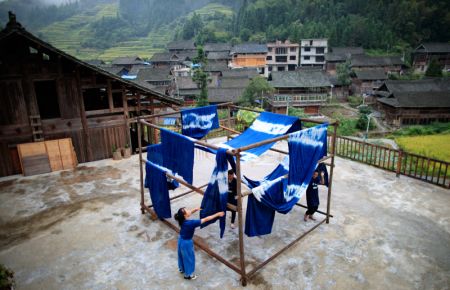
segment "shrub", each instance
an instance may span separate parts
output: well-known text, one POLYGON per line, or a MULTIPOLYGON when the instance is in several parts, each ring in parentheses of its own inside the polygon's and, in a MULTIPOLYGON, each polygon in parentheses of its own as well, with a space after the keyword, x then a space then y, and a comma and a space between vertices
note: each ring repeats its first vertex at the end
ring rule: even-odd
POLYGON ((362 97, 358 96, 348 96, 348 101, 350 106, 352 107, 356 107, 362 104, 362 99, 363 101, 362 97))
POLYGON ((14 279, 14 272, 4 266, 5 265, 0 264, 0 289, 14 289, 15 282, 14 279))

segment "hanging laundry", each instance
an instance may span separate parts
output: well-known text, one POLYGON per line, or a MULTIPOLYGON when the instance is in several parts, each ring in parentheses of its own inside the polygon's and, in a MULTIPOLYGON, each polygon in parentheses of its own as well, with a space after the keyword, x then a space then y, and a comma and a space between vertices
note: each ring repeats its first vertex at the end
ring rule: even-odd
MULTIPOLYGON (((317 165, 318 160, 322 157, 324 142, 326 142, 327 129, 328 123, 311 128, 296 132, 290 134, 288 139, 289 153, 289 165, 288 180, 282 176, 275 178, 263 180, 258 186, 252 189, 253 196, 249 196, 246 217, 245 232, 249 237, 254 236, 267 234, 271 233, 275 211, 285 214, 289 212, 298 201, 306 190, 313 173, 317 165)), ((276 175, 280 175, 283 169, 279 168, 276 175)))
POLYGON ((161 153, 163 157, 163 167, 170 169, 174 173, 180 175, 188 183, 192 184, 193 180, 194 149, 194 145, 193 141, 189 138, 180 134, 165 129, 161 129, 161 144, 162 146, 161 153))
POLYGON ((217 106, 213 105, 214 106, 208 106, 191 109, 181 110, 182 126, 182 134, 193 138, 200 139, 207 135, 209 131, 219 128, 219 121, 217 111, 217 106))
POLYGON ((154 209, 159 219, 171 218, 171 211, 169 195, 168 190, 168 186, 166 174, 166 170, 160 166, 149 161, 146 161, 146 169, 145 186, 149 188, 151 201, 154 209))
MULTIPOLYGON (((261 112, 257 119, 253 122, 251 126, 241 134, 235 138, 219 146, 229 149, 233 149, 256 143, 262 141, 280 136, 289 132, 293 132, 301 129, 301 121, 296 117, 283 115, 267 112, 261 112)), ((275 143, 270 143, 242 152, 241 161, 247 161, 253 159, 261 155, 272 147, 275 143)))
MULTIPOLYGON (((217 151, 216 158, 216 165, 211 176, 210 180, 201 203, 200 219, 216 213, 223 210, 226 213, 228 193, 228 161, 231 161, 232 168, 235 168, 233 156, 227 157, 226 149, 221 148, 217 151)), ((220 237, 222 238, 224 233, 225 227, 226 215, 220 218, 220 237)), ((216 221, 217 219, 204 223, 201 226, 202 228, 216 221)))

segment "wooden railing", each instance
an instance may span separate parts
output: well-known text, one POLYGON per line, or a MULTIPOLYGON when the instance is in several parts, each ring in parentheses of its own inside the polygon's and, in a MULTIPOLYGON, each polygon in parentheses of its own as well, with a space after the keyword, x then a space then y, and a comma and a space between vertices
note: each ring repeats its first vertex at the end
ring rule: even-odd
MULTIPOLYGON (((347 158, 390 171, 394 172, 399 176, 400 174, 418 179, 450 189, 450 174, 449 167, 450 163, 448 162, 427 157, 390 148, 385 146, 377 145, 345 137, 336 137, 336 154, 341 157, 347 158)), ((329 150, 331 147, 329 137, 328 148, 329 150)))

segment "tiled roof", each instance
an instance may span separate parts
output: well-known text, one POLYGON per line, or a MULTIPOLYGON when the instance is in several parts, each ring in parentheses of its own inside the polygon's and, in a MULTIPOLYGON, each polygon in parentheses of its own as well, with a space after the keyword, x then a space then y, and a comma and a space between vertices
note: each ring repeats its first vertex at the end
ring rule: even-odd
POLYGON ((203 48, 205 52, 229 52, 231 49, 231 45, 226 43, 208 43, 204 44, 203 48))
POLYGON ((240 54, 249 53, 247 54, 254 53, 267 53, 268 51, 267 46, 266 44, 250 43, 245 43, 241 44, 238 44, 234 46, 231 50, 231 54, 240 54))
POLYGON ((384 70, 382 69, 371 69, 369 70, 361 70, 355 71, 355 72, 357 79, 364 80, 386 80, 387 78, 387 76, 384 70))
POLYGON ((351 63, 352 67, 361 67, 382 66, 403 65, 404 65, 404 62, 402 61, 400 56, 375 57, 371 56, 363 55, 352 55, 351 59, 351 63))
POLYGON ((450 43, 424 43, 422 44, 416 48, 415 52, 419 52, 438 53, 450 53, 450 43))
POLYGON ((142 59, 137 56, 128 56, 124 57, 119 57, 113 60, 112 63, 114 65, 131 65, 144 64, 144 62, 142 59))
POLYGON ((272 72, 272 81, 269 83, 275 88, 301 88, 324 87, 330 87, 331 83, 328 76, 326 75, 324 71, 317 69, 306 69, 308 70, 286 71, 280 71, 272 72))

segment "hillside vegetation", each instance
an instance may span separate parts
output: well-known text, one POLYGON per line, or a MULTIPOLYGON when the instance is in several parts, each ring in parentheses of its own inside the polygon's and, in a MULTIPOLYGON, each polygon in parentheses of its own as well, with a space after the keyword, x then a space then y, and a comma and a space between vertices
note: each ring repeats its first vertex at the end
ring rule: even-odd
POLYGON ((138 55, 149 58, 155 52, 163 49, 168 42, 174 39, 186 39, 195 38, 199 43, 208 42, 228 42, 235 43, 249 41, 263 42, 272 41, 276 39, 298 41, 303 38, 320 37, 328 38, 330 46, 362 46, 374 54, 405 53, 407 57, 411 49, 421 42, 428 41, 446 42, 450 40, 450 1, 442 0, 346 0, 342 1, 330 0, 131 0, 81 0, 60 6, 38 6, 34 0, 7 0, 0 3, 0 26, 4 26, 7 20, 7 11, 12 10, 17 14, 17 18, 27 29, 60 48, 83 59, 100 58, 108 60, 120 55, 138 55))

